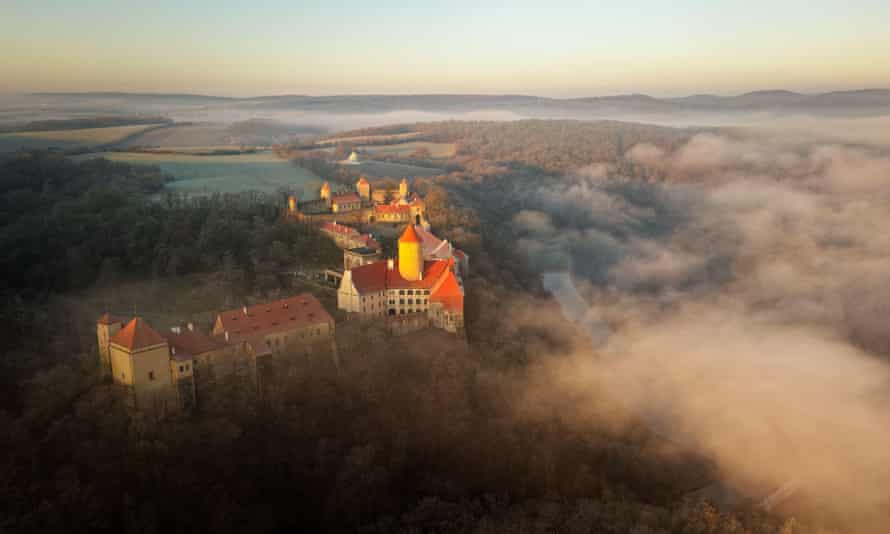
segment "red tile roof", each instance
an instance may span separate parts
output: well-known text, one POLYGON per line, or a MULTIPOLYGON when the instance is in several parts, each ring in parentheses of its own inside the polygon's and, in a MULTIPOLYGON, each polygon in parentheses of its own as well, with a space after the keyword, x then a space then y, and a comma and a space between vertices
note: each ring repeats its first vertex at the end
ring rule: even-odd
POLYGON ((181 353, 197 356, 204 353, 223 348, 226 345, 218 339, 209 336, 197 330, 191 330, 187 328, 182 328, 178 333, 171 331, 167 336, 167 340, 171 347, 175 348, 178 356, 181 353))
POLYGON ((112 337, 110 341, 111 343, 125 348, 132 351, 166 343, 166 339, 153 329, 141 317, 137 317, 132 320, 112 337))
POLYGON ((393 205, 379 204, 375 206, 375 211, 379 213, 401 213, 410 212, 410 206, 406 205, 393 205))
POLYGON ((229 343, 252 337, 282 331, 286 331, 321 323, 333 323, 333 319, 315 297, 307 293, 272 302, 254 305, 247 307, 247 314, 240 308, 230 310, 222 312, 218 315, 218 320, 224 331, 229 331, 229 343))
POLYGON ((324 222, 321 228, 322 230, 345 235, 349 235, 358 234, 358 231, 348 226, 339 224, 335 222, 324 222))
POLYGON ((411 281, 404 279, 398 271, 398 259, 393 261, 393 269, 388 269, 386 261, 377 262, 353 268, 351 274, 353 283, 359 293, 379 292, 385 289, 431 289, 442 277, 444 273, 448 271, 449 265, 447 261, 441 260, 424 262, 424 272, 421 280, 411 281))
POLYGON ((334 196, 332 200, 333 203, 360 203, 361 201, 360 197, 355 193, 347 193, 334 196))
POLYGON ((399 243, 420 243, 420 239, 417 233, 414 228, 414 224, 409 224, 399 239, 399 243))
POLYGON ((447 310, 454 312, 462 312, 464 294, 453 272, 449 270, 446 273, 442 282, 432 293, 430 297, 430 302, 441 302, 447 310))

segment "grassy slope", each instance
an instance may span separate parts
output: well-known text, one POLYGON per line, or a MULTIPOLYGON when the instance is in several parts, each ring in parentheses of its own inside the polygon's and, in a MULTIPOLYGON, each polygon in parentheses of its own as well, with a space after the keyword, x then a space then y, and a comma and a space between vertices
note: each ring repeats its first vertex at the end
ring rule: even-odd
POLYGON ((158 165, 164 172, 173 176, 176 180, 168 184, 168 188, 181 192, 192 194, 207 194, 217 192, 262 191, 271 193, 283 188, 310 196, 316 193, 321 184, 321 180, 309 170, 295 166, 268 153, 216 156, 199 156, 182 154, 110 153, 100 154, 110 160, 138 164, 158 165))

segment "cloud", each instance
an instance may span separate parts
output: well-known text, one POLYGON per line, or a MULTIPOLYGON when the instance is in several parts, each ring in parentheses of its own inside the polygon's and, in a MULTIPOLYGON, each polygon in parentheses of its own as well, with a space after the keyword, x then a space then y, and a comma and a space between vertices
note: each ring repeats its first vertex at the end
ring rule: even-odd
POLYGON ((790 479, 800 480, 802 494, 857 531, 882 532, 888 527, 886 488, 890 486, 890 425, 885 421, 890 404, 890 201, 890 159, 878 150, 773 137, 753 139, 703 133, 671 152, 651 145, 632 146, 625 157, 662 173, 662 183, 644 183, 634 177, 574 175, 523 200, 532 209, 513 220, 527 231, 523 246, 531 254, 563 255, 571 269, 579 297, 590 308, 577 313, 580 322, 596 318, 611 333, 596 351, 580 350, 574 357, 551 362, 542 381, 529 387, 534 397, 586 399, 590 406, 577 408, 577 424, 611 422, 621 413, 644 417, 666 437, 714 458, 725 479, 762 496, 790 479), (623 407, 610 412, 592 408, 603 404, 623 407))

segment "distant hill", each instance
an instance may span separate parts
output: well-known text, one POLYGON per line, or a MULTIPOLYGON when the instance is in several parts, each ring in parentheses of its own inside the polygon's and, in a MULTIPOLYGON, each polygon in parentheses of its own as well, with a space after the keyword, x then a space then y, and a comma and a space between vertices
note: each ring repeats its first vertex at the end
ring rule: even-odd
POLYGON ((49 99, 56 103, 65 101, 143 105, 162 105, 219 106, 258 111, 284 110, 331 113, 374 113, 400 111, 467 112, 489 110, 504 110, 535 117, 597 114, 607 116, 631 113, 662 114, 700 112, 722 113, 751 112, 834 114, 890 113, 890 89, 864 89, 807 94, 783 90, 761 90, 734 96, 702 94, 669 98, 659 98, 643 94, 613 95, 562 99, 523 95, 433 94, 394 95, 331 95, 327 96, 279 95, 238 98, 191 94, 122 93, 114 92, 88 93, 37 93, 32 96, 49 99))

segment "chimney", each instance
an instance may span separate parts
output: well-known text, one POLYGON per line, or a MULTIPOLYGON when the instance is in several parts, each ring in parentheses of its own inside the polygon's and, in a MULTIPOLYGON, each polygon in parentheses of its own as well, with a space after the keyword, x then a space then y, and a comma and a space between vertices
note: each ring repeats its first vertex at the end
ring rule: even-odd
POLYGON ((176 355, 176 351, 175 346, 171 346, 170 348, 171 350, 171 354, 175 356, 176 355))
POLYGON ((229 341, 229 333, 228 331, 224 331, 224 337, 227 344, 229 341))
POLYGON ((193 332, 195 329, 194 330, 194 325, 192 322, 188 322, 187 325, 188 330, 193 332))
POLYGON ((387 267, 390 271, 394 269, 394 260, 390 258, 390 259, 387 260, 387 267))
POLYGON ((179 326, 173 326, 172 328, 171 326, 171 331, 176 334, 180 334, 181 332, 181 327, 179 326))
POLYGON ((246 305, 242 307, 242 310, 244 315, 248 315, 247 305, 246 307, 246 305))

